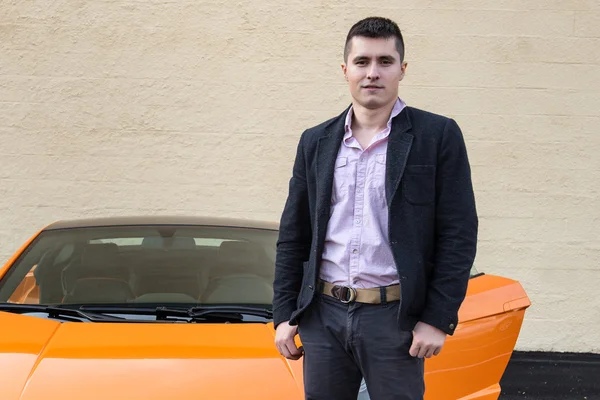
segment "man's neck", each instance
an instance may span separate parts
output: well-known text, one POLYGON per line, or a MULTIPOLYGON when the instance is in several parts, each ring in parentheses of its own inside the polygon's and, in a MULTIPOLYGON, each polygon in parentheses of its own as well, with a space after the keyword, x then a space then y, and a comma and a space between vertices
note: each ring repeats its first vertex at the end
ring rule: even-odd
POLYGON ((380 131, 386 128, 390 116, 396 101, 396 99, 389 104, 383 107, 376 109, 368 109, 355 103, 353 105, 353 122, 352 120, 353 129, 358 129, 369 132, 369 131, 373 132, 380 131))

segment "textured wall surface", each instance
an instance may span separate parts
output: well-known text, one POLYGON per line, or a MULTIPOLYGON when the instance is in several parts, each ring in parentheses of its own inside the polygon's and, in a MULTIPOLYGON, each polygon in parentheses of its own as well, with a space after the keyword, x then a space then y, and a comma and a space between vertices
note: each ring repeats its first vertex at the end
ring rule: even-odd
POLYGON ((505 275, 520 280, 533 300, 517 347, 525 350, 600 351, 600 296, 596 296, 600 273, 600 0, 420 0, 365 2, 300 1, 76 0, 0 0, 0 256, 3 261, 35 231, 53 220, 85 216, 136 214, 204 214, 278 219, 283 205, 297 140, 303 129, 339 113, 350 101, 340 68, 344 38, 353 22, 371 14, 394 18, 404 31, 409 69, 399 93, 409 105, 454 117, 463 129, 472 162, 481 226, 477 268, 487 273, 505 275))

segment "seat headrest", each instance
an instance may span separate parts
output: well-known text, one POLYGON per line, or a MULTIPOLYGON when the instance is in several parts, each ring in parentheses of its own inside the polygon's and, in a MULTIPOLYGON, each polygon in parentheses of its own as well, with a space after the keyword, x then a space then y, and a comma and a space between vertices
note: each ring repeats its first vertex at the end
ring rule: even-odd
POLYGON ((267 304, 271 304, 273 299, 273 286, 263 278, 250 274, 237 274, 223 277, 214 281, 213 285, 204 295, 203 302, 210 304, 213 303, 221 303, 225 304, 230 303, 267 304))
POLYGON ((237 264, 241 263, 248 264, 254 264, 260 262, 262 250, 258 246, 252 243, 239 241, 223 241, 219 248, 219 263, 233 263, 237 264))
POLYGON ((66 269, 65 272, 70 278, 77 279, 95 277, 104 277, 124 279, 128 277, 129 272, 121 263, 117 244, 112 243, 96 244, 88 245, 84 248, 81 259, 81 264, 75 267, 66 269))
POLYGON ((105 243, 101 244, 91 244, 86 246, 83 250, 81 258, 82 264, 91 267, 96 266, 113 265, 118 262, 118 246, 114 243, 105 243))

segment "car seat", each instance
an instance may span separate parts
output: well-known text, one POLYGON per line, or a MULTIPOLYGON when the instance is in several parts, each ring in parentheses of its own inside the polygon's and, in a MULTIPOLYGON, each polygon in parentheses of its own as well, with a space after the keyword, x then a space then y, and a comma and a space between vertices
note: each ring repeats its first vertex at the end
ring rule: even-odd
POLYGON ((210 282, 202 298, 203 303, 271 304, 273 296, 272 284, 260 274, 265 270, 268 260, 261 248, 257 245, 252 243, 239 241, 225 241, 220 245, 217 265, 213 268, 210 282))
POLYGON ((113 303, 128 302, 135 297, 129 283, 129 271, 120 263, 118 251, 118 247, 113 243, 87 245, 83 251, 80 264, 76 266, 72 265, 63 270, 62 277, 64 296, 63 303, 96 303, 100 302, 113 303))

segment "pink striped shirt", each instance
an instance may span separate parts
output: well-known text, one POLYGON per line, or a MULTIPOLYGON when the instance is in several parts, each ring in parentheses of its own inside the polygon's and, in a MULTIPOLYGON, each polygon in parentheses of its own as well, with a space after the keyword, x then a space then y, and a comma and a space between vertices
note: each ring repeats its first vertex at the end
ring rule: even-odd
POLYGON ((386 128, 375 136, 364 151, 359 143, 353 136, 351 126, 353 112, 351 107, 346 117, 345 134, 335 164, 331 206, 331 215, 327 229, 320 273, 320 278, 331 283, 363 288, 391 285, 399 282, 396 268, 388 241, 388 210, 385 193, 386 156, 388 137, 391 131, 391 120, 402 111, 406 104, 399 98, 393 108, 386 128))

